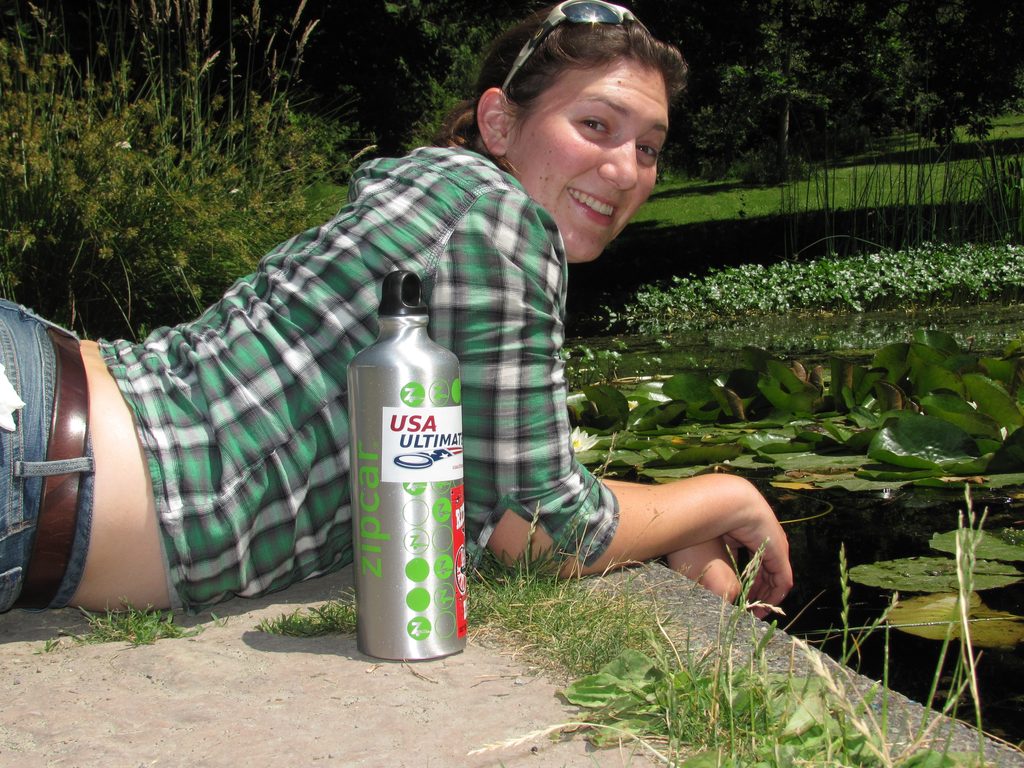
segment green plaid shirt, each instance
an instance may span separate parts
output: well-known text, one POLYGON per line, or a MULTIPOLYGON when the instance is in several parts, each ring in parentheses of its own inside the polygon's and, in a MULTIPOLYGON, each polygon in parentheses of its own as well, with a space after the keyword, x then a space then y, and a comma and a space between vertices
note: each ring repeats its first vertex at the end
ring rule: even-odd
POLYGON ((562 550, 592 561, 604 550, 617 525, 615 497, 574 459, 571 451, 561 348, 567 270, 561 240, 553 220, 527 197, 516 181, 477 154, 429 147, 401 159, 382 159, 365 164, 351 181, 349 202, 334 219, 279 246, 194 322, 154 331, 142 344, 102 341, 103 354, 134 414, 150 471, 173 584, 183 606, 193 610, 237 595, 256 596, 335 569, 352 560, 346 374, 351 357, 376 340, 380 284, 387 273, 398 268, 417 271, 426 287, 432 338, 457 354, 461 363, 468 535, 478 553, 506 508, 529 519, 535 514, 562 550))

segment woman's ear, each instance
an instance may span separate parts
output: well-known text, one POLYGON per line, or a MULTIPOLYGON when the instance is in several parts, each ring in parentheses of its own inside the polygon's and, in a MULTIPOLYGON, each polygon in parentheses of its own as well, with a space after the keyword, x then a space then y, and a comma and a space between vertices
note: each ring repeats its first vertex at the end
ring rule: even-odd
POLYGON ((493 87, 485 91, 478 100, 477 107, 477 123, 481 138, 486 149, 493 157, 500 158, 506 154, 509 146, 511 133, 514 126, 514 121, 508 101, 501 89, 493 87))

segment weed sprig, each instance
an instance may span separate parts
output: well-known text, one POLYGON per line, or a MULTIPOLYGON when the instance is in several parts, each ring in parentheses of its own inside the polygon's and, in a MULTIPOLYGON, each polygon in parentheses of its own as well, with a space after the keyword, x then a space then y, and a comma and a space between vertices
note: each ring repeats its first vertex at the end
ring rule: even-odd
POLYGON ((202 632, 202 627, 187 628, 175 623, 174 612, 130 607, 124 610, 96 613, 81 609, 88 622, 90 630, 87 634, 72 636, 75 642, 81 644, 96 644, 112 642, 125 642, 135 646, 152 644, 161 639, 185 638, 195 636, 202 632))
POLYGON ((285 614, 273 619, 262 619, 256 629, 267 633, 296 637, 311 637, 337 633, 350 634, 356 632, 356 611, 354 601, 350 598, 329 601, 320 606, 299 609, 289 614, 285 614))

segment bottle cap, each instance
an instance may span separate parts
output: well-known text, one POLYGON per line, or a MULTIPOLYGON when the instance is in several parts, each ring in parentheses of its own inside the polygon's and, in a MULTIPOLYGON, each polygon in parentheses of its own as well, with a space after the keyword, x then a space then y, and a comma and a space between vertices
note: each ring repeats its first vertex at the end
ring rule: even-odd
POLYGON ((379 310, 379 316, 404 316, 427 315, 428 310, 421 297, 421 283, 419 277, 413 271, 397 270, 388 274, 384 279, 379 310))

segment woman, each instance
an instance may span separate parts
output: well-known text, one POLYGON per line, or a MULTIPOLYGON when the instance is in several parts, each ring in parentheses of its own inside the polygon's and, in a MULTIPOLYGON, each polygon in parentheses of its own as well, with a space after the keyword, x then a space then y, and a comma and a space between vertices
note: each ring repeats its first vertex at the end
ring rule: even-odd
POLYGON ((665 556, 669 565, 731 600, 739 592, 730 549, 764 550, 750 598, 776 605, 793 583, 786 538, 768 504, 748 482, 727 475, 702 476, 659 487, 598 481, 572 458, 561 361, 566 264, 595 260, 651 193, 668 127, 668 103, 682 88, 686 68, 678 51, 658 41, 624 8, 590 0, 571 0, 530 18, 498 39, 484 62, 474 98, 454 111, 434 147, 364 165, 352 179, 349 202, 332 221, 282 244, 193 323, 157 330, 143 343, 72 340, 21 308, 5 307, 0 352, 16 393, 29 404, 15 413, 16 431, 2 432, 8 513, 0 546, 0 606, 113 608, 122 604, 197 609, 237 595, 256 596, 335 569, 351 561, 346 370, 350 358, 375 340, 377 298, 384 275, 397 268, 415 271, 424 284, 433 338, 459 355, 462 371, 468 538, 512 561, 531 546, 556 553, 564 574, 595 573, 623 563, 665 556), (75 371, 80 357, 88 393, 83 400, 75 371))

